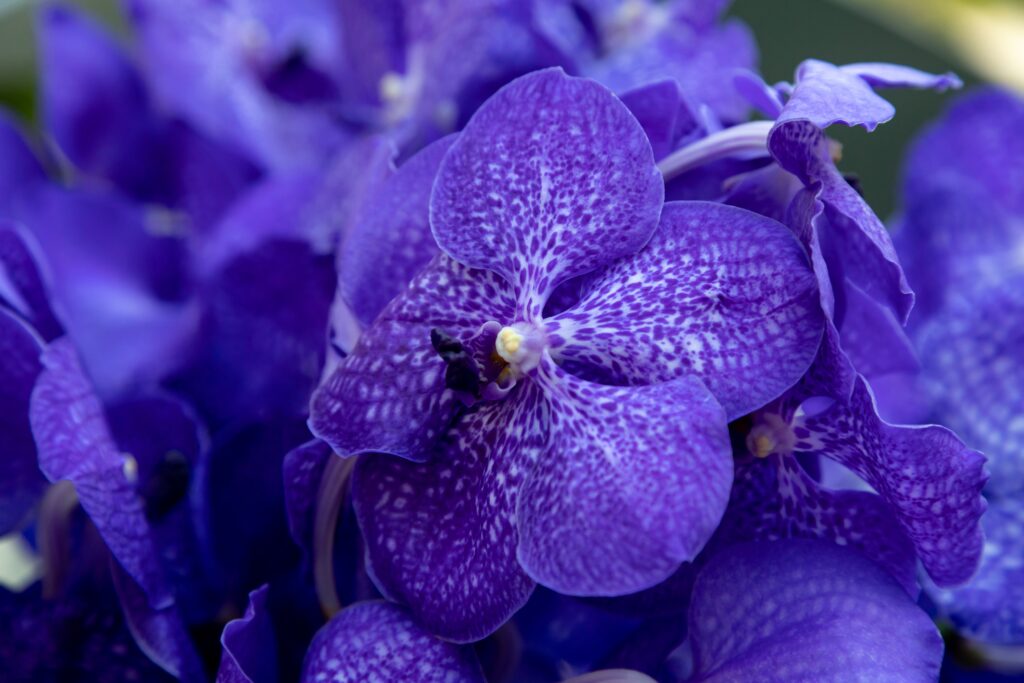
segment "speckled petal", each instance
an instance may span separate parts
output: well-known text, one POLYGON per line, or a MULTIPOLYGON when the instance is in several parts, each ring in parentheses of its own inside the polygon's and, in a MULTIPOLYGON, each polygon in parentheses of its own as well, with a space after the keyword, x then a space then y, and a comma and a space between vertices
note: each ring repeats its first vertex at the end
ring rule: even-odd
POLYGON ((327 679, 341 683, 390 683, 394 681, 415 681, 419 683, 484 683, 484 678, 472 649, 440 640, 418 625, 398 606, 380 601, 358 603, 342 611, 317 632, 303 666, 301 683, 318 683, 327 679))
POLYGON ((878 417, 873 398, 863 378, 858 378, 848 405, 837 403, 823 412, 795 422, 796 451, 823 455, 839 462, 860 476, 886 500, 913 544, 926 570, 938 585, 947 586, 965 582, 975 570, 982 548, 982 534, 979 520, 984 510, 984 501, 980 494, 986 479, 983 456, 965 446, 951 431, 939 426, 896 426, 887 424, 878 417))
POLYGON ((528 382, 503 402, 481 404, 454 426, 430 463, 420 464, 377 454, 363 455, 357 465, 353 483, 354 506, 366 543, 371 574, 385 595, 408 605, 414 617, 430 631, 452 641, 467 642, 489 635, 523 605, 535 586, 516 561, 515 505, 526 470, 545 440, 544 423, 547 407, 536 386, 528 382))
POLYGON ((248 606, 243 617, 231 621, 226 624, 221 637, 222 655, 215 683, 272 683, 278 680, 277 647, 273 626, 268 611, 267 602, 269 587, 264 585, 250 593, 248 606))
POLYGON ((104 417, 103 407, 83 372, 75 350, 68 339, 62 338, 50 344, 42 354, 43 369, 32 395, 30 417, 38 451, 39 467, 50 481, 71 480, 81 503, 118 561, 145 592, 154 608, 168 607, 173 601, 152 541, 142 499, 136 490, 136 471, 134 463, 121 453, 111 435, 104 417))
POLYGON ((940 612, 953 623, 961 634, 988 644, 1021 646, 1024 642, 1024 564, 1020 561, 1024 554, 1024 501, 1017 498, 991 500, 982 521, 985 534, 985 548, 979 570, 967 584, 956 589, 944 591, 930 587, 929 592, 938 605, 940 612))
POLYGON ((537 317, 554 287, 566 279, 583 274, 640 249, 656 227, 664 191, 662 179, 655 166, 651 146, 638 122, 620 101, 598 83, 566 76, 560 69, 549 69, 525 76, 504 87, 477 111, 441 164, 431 202, 431 226, 438 243, 450 256, 471 267, 492 269, 513 284, 520 309, 526 317, 537 317))
POLYGON ((389 302, 405 288, 417 273, 439 252, 429 226, 429 203, 435 177, 442 158, 455 140, 453 135, 432 144, 404 163, 394 175, 366 190, 370 195, 363 201, 354 223, 339 247, 337 258, 339 295, 343 298, 363 327, 368 327, 389 302))
POLYGON ((937 680, 943 649, 942 640, 935 626, 885 571, 854 551, 817 540, 791 540, 733 546, 713 558, 697 578, 689 616, 690 636, 694 651, 695 675, 689 680, 702 683, 847 683, 851 681, 890 681, 894 683, 925 683, 937 680))
POLYGON ((925 384, 936 418, 957 432, 968 444, 981 450, 989 459, 988 466, 993 475, 987 490, 1002 495, 1019 495, 1024 489, 1024 378, 1024 276, 1006 277, 1002 284, 964 291, 939 314, 931 319, 918 335, 925 384))
POLYGON ((621 260, 596 279, 578 305, 554 317, 548 324, 557 356, 571 365, 594 369, 614 383, 647 384, 691 375, 701 378, 732 420, 774 399, 799 380, 815 357, 824 324, 815 277, 798 242, 784 225, 742 209, 704 202, 670 202, 665 205, 661 225, 649 244, 635 257, 621 260))
POLYGON ((426 458, 432 442, 450 421, 461 403, 445 385, 445 365, 430 341, 430 331, 436 327, 457 338, 467 339, 489 320, 512 320, 514 307, 509 286, 492 272, 468 269, 444 255, 439 255, 384 312, 362 337, 351 355, 347 356, 312 396, 310 426, 314 434, 328 443, 342 456, 365 452, 387 452, 417 461, 426 458))
POLYGON ((724 412, 698 380, 689 377, 641 387, 616 387, 587 382, 566 373, 547 358, 537 374, 550 403, 550 445, 533 466, 518 502, 517 515, 520 533, 519 562, 534 580, 559 592, 578 595, 620 595, 646 589, 668 578, 684 562, 694 558, 714 531, 724 511, 732 476, 732 460, 724 412))
POLYGON ((737 463, 735 481, 726 514, 713 543, 731 543, 747 541, 772 541, 791 538, 817 538, 855 549, 885 568, 904 588, 911 598, 916 598, 919 588, 916 577, 917 559, 915 551, 886 503, 877 494, 861 491, 832 491, 823 487, 810 476, 792 455, 773 454, 764 459, 750 458, 737 463))
POLYGON ((44 491, 47 482, 40 473, 29 418, 29 401, 36 379, 42 368, 39 359, 41 342, 31 329, 0 307, 0 440, 3 444, 3 453, 0 459, 0 537, 5 535, 20 525, 44 491))

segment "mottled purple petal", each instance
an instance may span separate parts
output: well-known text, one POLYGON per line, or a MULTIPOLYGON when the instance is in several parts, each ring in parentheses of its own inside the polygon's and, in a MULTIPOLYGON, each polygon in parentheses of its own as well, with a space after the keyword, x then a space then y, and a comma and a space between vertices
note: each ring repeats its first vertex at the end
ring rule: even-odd
POLYGON ((37 583, 17 594, 0 587, 0 621, 4 626, 4 637, 0 643, 0 654, 5 680, 16 682, 67 680, 78 680, 93 683, 123 683, 127 681, 145 681, 149 683, 167 683, 175 680, 147 658, 135 643, 122 615, 117 596, 104 576, 100 581, 91 580, 83 581, 59 596, 44 597, 41 584, 37 583))
POLYGON ((988 487, 990 491, 1005 495, 1019 495, 1024 489, 1024 387, 1024 363, 1021 356, 1024 342, 1024 276, 1008 277, 1000 284, 961 292, 959 297, 928 322, 918 335, 925 384, 935 416, 959 434, 970 446, 978 448, 989 458, 988 466, 993 475, 988 487))
POLYGON ((221 638, 223 651, 216 679, 217 683, 272 683, 278 680, 277 648, 273 625, 268 612, 267 601, 269 587, 264 585, 250 593, 249 602, 244 616, 229 622, 225 625, 221 638))
POLYGON ((764 459, 753 458, 737 463, 735 481, 727 511, 713 543, 730 543, 746 541, 772 541, 791 538, 818 538, 855 549, 885 568, 904 588, 911 598, 916 598, 919 588, 916 577, 917 556, 887 504, 877 494, 860 491, 831 491, 817 483, 791 455, 771 455, 764 459))
POLYGON ((701 378, 732 420, 778 397, 804 374, 817 352, 823 321, 815 277, 799 244, 785 226, 742 209, 703 202, 666 203, 660 227, 648 245, 637 256, 619 261, 596 279, 578 305, 553 318, 548 329, 566 345, 555 342, 555 355, 571 364, 595 368, 618 383, 645 384, 691 375, 701 378))
POLYGON ((36 379, 42 368, 39 359, 42 343, 31 329, 0 308, 0 441, 3 445, 0 461, 0 537, 19 527, 43 493, 46 483, 40 472, 29 417, 29 401, 36 379))
POLYGON ((39 467, 50 481, 70 480, 74 485, 81 503, 117 560, 145 593, 154 608, 161 609, 173 603, 151 536, 142 500, 136 489, 136 465, 115 443, 104 418, 103 407, 83 371, 74 348, 68 339, 62 338, 50 344, 42 354, 43 369, 32 395, 30 417, 38 451, 39 467))
POLYGON ((432 443, 446 427, 461 402, 445 384, 445 364, 431 344, 430 331, 436 327, 457 338, 468 339, 487 321, 512 319, 514 307, 509 286, 493 273, 467 268, 441 254, 385 310, 351 353, 313 394, 310 410, 310 425, 314 435, 330 444, 342 456, 365 452, 385 452, 416 460, 425 459, 432 443))
POLYGON ((358 603, 342 611, 317 632, 303 666, 301 683, 318 683, 329 678, 338 683, 383 683, 387 681, 416 681, 420 683, 484 683, 484 678, 472 649, 440 640, 418 625, 399 607, 385 602, 376 601, 358 603))
POLYGON ((442 162, 431 202, 431 227, 441 249, 468 266, 496 271, 513 285, 520 309, 536 318, 555 285, 637 251, 647 241, 656 226, 664 190, 647 138, 634 117, 609 91, 591 81, 569 77, 556 68, 521 77, 501 90, 479 109, 442 162))
POLYGON ((952 71, 944 74, 932 74, 902 65, 887 63, 853 63, 840 66, 839 69, 843 72, 856 75, 874 88, 908 88, 934 90, 941 92, 962 87, 962 82, 952 71))
POLYGON ((62 335, 61 326, 55 316, 50 303, 50 288, 47 274, 40 268, 41 260, 38 247, 31 236, 18 227, 0 223, 0 305, 28 323, 38 334, 48 341, 62 335))
POLYGON ((442 159, 455 139, 453 135, 432 144, 402 164, 397 173, 367 190, 369 194, 349 231, 340 245, 337 258, 339 295, 343 297, 362 326, 368 327, 389 302, 405 288, 417 273, 439 252, 429 226, 429 203, 435 177, 442 159))
POLYGON ((670 576, 684 562, 694 558, 714 531, 725 508, 733 468, 724 412, 698 380, 688 377, 642 387, 618 387, 589 383, 567 374, 548 359, 541 365, 537 379, 544 388, 549 404, 550 443, 534 464, 518 502, 517 515, 521 537, 517 556, 528 574, 537 581, 560 592, 579 595, 620 595, 648 588, 670 576))
POLYGON ((517 563, 516 501, 528 466, 543 444, 546 404, 533 383, 518 387, 506 401, 481 404, 451 429, 429 464, 416 464, 388 456, 367 453, 357 463, 353 485, 354 506, 366 541, 371 574, 386 596, 408 605, 415 619, 433 633, 461 643, 479 639, 496 630, 527 600, 535 585, 517 563))
POLYGON ((836 460, 860 476, 885 499, 913 544, 930 577, 941 587, 965 582, 975 570, 982 548, 982 532, 978 522, 985 507, 980 492, 987 478, 982 455, 966 447, 951 431, 939 426, 896 426, 887 424, 878 417, 873 398, 863 378, 858 378, 848 405, 838 402, 829 409, 797 422, 795 451, 820 454, 836 460))
POLYGON ((985 545, 980 568, 967 584, 956 589, 943 591, 932 587, 929 592, 937 604, 941 614, 953 622, 958 632, 970 638, 994 645, 1020 645, 1024 640, 1024 565, 1020 562, 1024 552, 1024 501, 1014 498, 992 500, 981 522, 985 531, 985 545))
POLYGON ((723 683, 820 683, 856 680, 919 683, 937 680, 943 649, 942 640, 934 625, 887 572, 852 550, 819 541, 791 540, 733 546, 713 558, 697 578, 689 616, 690 636, 694 651, 695 673, 691 681, 723 683))

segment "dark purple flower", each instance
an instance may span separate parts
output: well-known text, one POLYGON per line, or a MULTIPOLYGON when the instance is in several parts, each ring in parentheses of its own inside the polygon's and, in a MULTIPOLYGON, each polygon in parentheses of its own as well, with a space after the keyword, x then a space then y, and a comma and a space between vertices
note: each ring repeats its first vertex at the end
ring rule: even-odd
POLYGON ((738 209, 701 203, 667 205, 660 219, 662 184, 643 133, 622 105, 599 85, 545 70, 510 84, 481 109, 445 156, 432 193, 430 224, 444 251, 392 302, 313 398, 311 426, 342 456, 382 450, 426 465, 384 456, 364 456, 355 469, 354 496, 374 575, 385 594, 409 605, 417 619, 445 637, 467 641, 490 633, 523 603, 537 581, 566 593, 597 595, 626 593, 657 583, 697 553, 717 524, 727 493, 731 467, 725 421, 766 403, 797 380, 814 355, 822 328, 814 281, 800 248, 783 226, 738 209), (545 318, 544 305, 559 283, 591 272, 580 301, 562 313, 545 318), (755 318, 759 323, 736 335, 736 326, 755 318))

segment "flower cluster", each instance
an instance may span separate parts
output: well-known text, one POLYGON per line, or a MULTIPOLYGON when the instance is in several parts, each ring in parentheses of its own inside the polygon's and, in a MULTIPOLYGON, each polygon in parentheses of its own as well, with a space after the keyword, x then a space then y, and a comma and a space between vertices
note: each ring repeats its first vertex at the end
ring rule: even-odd
POLYGON ((802 62, 791 83, 768 84, 756 73, 756 47, 746 26, 723 18, 723 0, 223 0, 125 0, 130 46, 72 8, 49 4, 39 12, 41 137, 0 116, 0 531, 28 579, 0 591, 4 680, 357 681, 763 681, 937 681, 945 647, 934 617, 995 662, 1024 640, 1022 580, 1024 396, 1023 102, 996 90, 965 98, 917 142, 906 171, 905 208, 891 234, 838 167, 841 149, 827 134, 834 124, 871 130, 895 115, 881 88, 948 90, 960 81, 893 64, 802 62))

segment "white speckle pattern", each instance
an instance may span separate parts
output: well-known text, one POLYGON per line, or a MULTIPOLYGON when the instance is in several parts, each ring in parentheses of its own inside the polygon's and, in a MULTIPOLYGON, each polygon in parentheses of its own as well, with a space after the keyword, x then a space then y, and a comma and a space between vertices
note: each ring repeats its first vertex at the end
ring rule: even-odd
POLYGON ((560 282, 638 251, 656 228, 664 191, 663 180, 655 167, 651 146, 639 125, 623 104, 596 82, 568 77, 558 68, 527 75, 504 87, 477 111, 442 163, 432 194, 430 223, 438 243, 449 255, 472 267, 489 269, 504 276, 514 287, 521 318, 536 321, 548 296, 560 282))
POLYGON ((512 319, 513 306, 508 285, 494 273, 466 268, 445 255, 439 255, 416 277, 407 290, 393 300, 348 355, 312 397, 310 422, 312 431, 342 456, 363 452, 383 452, 421 460, 452 419, 460 402, 445 385, 445 364, 430 342, 430 331, 436 327, 457 338, 469 339, 485 321, 512 319))
POLYGON ((513 513, 524 473, 545 441, 544 422, 547 406, 536 385, 530 382, 517 387, 507 401, 479 404, 453 427, 432 454, 431 464, 416 465, 397 458, 371 455, 358 461, 353 482, 353 502, 367 545, 371 573, 385 594, 409 605, 418 621, 434 632, 457 641, 471 641, 487 635, 503 623, 531 594, 534 584, 519 567, 515 555, 518 537, 513 513))
POLYGON ((307 653, 300 683, 396 683, 400 681, 414 683, 486 683, 472 649, 439 640, 416 624, 401 607, 381 601, 360 602, 343 610, 318 631, 307 653))
POLYGON ((617 383, 645 384, 687 376, 700 377, 733 420, 779 396, 800 378, 814 359, 824 324, 815 278, 798 242, 784 225, 739 208, 703 202, 670 202, 665 205, 658 231, 643 251, 612 266, 591 284, 578 305, 548 321, 549 335, 556 339, 554 353, 572 369, 617 383))
POLYGON ((795 451, 831 458, 853 471, 884 498, 915 548, 930 577, 939 585, 954 585, 966 581, 975 570, 982 546, 982 534, 979 520, 985 508, 981 490, 987 478, 983 455, 968 448, 948 429, 938 426, 896 426, 885 423, 878 415, 870 390, 863 378, 858 377, 848 404, 838 402, 820 415, 797 417, 793 424, 796 437, 795 451))
POLYGON ((567 374, 547 358, 537 377, 550 401, 549 444, 528 474, 516 512, 520 532, 519 561, 530 575, 544 585, 564 593, 580 595, 621 595, 650 587, 671 575, 683 561, 693 560, 713 531, 724 511, 732 478, 731 450, 723 410, 698 380, 689 377, 642 387, 619 387, 595 384, 567 374))
POLYGON ((936 418, 959 434, 966 442, 982 451, 989 459, 989 467, 993 475, 989 487, 990 492, 1005 496, 1024 494, 1024 275, 1017 275, 1001 283, 966 289, 920 329, 918 340, 925 382, 936 418))
POLYGON ((860 491, 830 491, 811 478, 792 454, 774 453, 763 459, 747 458, 738 461, 728 509, 713 542, 768 541, 791 538, 817 538, 853 547, 888 570, 912 597, 919 593, 917 578, 917 555, 887 503, 878 494, 860 491))

